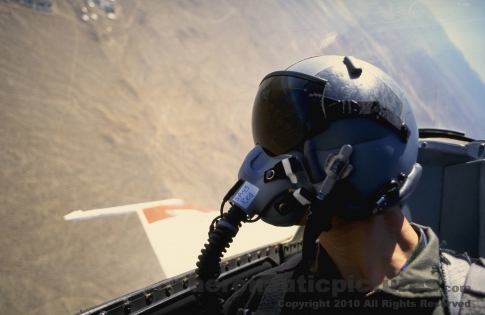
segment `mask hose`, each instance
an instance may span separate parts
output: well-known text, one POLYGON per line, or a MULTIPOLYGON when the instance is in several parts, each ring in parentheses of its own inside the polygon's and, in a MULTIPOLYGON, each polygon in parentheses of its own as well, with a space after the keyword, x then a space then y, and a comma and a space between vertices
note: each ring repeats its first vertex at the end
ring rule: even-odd
POLYGON ((207 289, 210 280, 214 280, 218 278, 221 272, 219 263, 229 245, 238 232, 240 224, 247 221, 247 214, 237 206, 232 206, 229 211, 223 214, 222 218, 217 223, 215 227, 209 234, 208 242, 201 251, 201 255, 198 256, 197 268, 195 272, 197 276, 197 285, 196 289, 198 294, 200 314, 218 314, 222 313, 222 308, 223 300, 218 299, 217 294, 218 290, 214 290, 214 282, 210 283, 210 290, 207 289))

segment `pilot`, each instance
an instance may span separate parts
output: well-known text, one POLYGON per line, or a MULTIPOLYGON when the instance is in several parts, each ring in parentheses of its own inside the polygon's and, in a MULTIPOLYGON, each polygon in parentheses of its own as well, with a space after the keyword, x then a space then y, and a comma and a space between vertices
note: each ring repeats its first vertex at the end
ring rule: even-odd
POLYGON ((414 189, 420 177, 421 167, 416 163, 418 150, 418 129, 413 111, 404 93, 388 75, 373 65, 351 57, 335 56, 320 56, 302 60, 285 70, 271 73, 262 80, 254 103, 252 123, 254 141, 265 149, 266 153, 273 156, 296 152, 303 156, 303 165, 312 185, 315 198, 298 217, 300 224, 306 224, 302 255, 295 256, 282 265, 255 276, 231 297, 224 305, 224 313, 229 314, 297 314, 316 313, 341 314, 382 313, 453 314, 460 309, 449 307, 453 300, 461 302, 462 315, 471 302, 458 300, 453 295, 452 284, 447 281, 448 271, 445 265, 451 261, 470 265, 464 260, 455 258, 442 252, 437 237, 430 228, 409 222, 401 211, 401 205, 414 189), (327 178, 333 181, 329 188, 325 187, 327 178), (338 161, 331 165, 329 155, 338 161))

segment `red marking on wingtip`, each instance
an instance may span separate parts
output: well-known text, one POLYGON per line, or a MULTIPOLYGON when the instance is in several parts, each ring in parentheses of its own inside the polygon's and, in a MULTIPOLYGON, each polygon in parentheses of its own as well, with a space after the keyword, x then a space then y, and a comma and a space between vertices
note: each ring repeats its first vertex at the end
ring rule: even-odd
POLYGON ((181 205, 162 205, 154 207, 143 209, 144 214, 149 224, 158 221, 175 216, 168 213, 167 210, 197 210, 203 212, 211 212, 215 210, 189 204, 185 204, 181 205))

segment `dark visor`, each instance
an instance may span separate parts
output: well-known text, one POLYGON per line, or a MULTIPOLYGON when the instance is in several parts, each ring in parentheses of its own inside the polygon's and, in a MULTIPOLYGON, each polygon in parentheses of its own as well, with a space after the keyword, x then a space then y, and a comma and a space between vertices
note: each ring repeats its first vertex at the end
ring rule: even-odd
POLYGON ((393 113, 380 106, 378 102, 370 101, 337 100, 324 97, 326 81, 316 77, 290 71, 278 71, 267 75, 261 83, 254 104, 252 118, 252 129, 254 142, 274 154, 279 155, 299 145, 305 140, 314 136, 326 129, 330 121, 346 117, 358 116, 372 119, 385 124, 397 130, 405 142, 409 136, 409 131, 400 118, 393 113))

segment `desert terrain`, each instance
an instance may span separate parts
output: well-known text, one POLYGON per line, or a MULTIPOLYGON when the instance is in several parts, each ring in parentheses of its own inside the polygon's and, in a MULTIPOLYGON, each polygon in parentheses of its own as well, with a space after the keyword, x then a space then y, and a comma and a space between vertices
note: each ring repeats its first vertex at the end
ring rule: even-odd
POLYGON ((429 58, 436 46, 434 41, 451 36, 444 31, 430 28, 436 19, 423 4, 380 5, 367 16, 358 15, 366 9, 361 1, 349 6, 342 2, 312 1, 214 1, 180 0, 174 1, 112 0, 113 13, 100 6, 104 1, 52 0, 48 10, 29 7, 13 1, 0 0, 0 304, 3 314, 71 314, 149 285, 165 277, 163 269, 158 263, 136 214, 73 222, 64 221, 63 216, 74 210, 103 208, 170 198, 180 198, 205 208, 218 209, 223 196, 235 182, 241 162, 252 147, 251 124, 252 103, 260 81, 269 72, 284 69, 299 60, 321 54, 349 54, 372 62, 395 77, 414 103, 420 125, 464 129, 474 123, 473 118, 483 114, 483 108, 473 108, 464 112, 452 106, 457 102, 454 92, 471 89, 464 100, 470 104, 483 97, 483 83, 475 72, 464 74, 471 68, 464 57, 450 43, 443 59, 429 58), (414 25, 403 30, 401 38, 388 34, 386 29, 414 25), (414 41, 415 36, 429 34, 430 41, 414 41), (442 67, 448 59, 459 60, 451 67, 442 67), (449 118, 458 115, 464 116, 459 121, 449 118), (443 107, 450 116, 440 116, 443 107), (430 70, 421 74, 422 67, 430 70), (440 77, 439 82, 428 78, 440 77))

